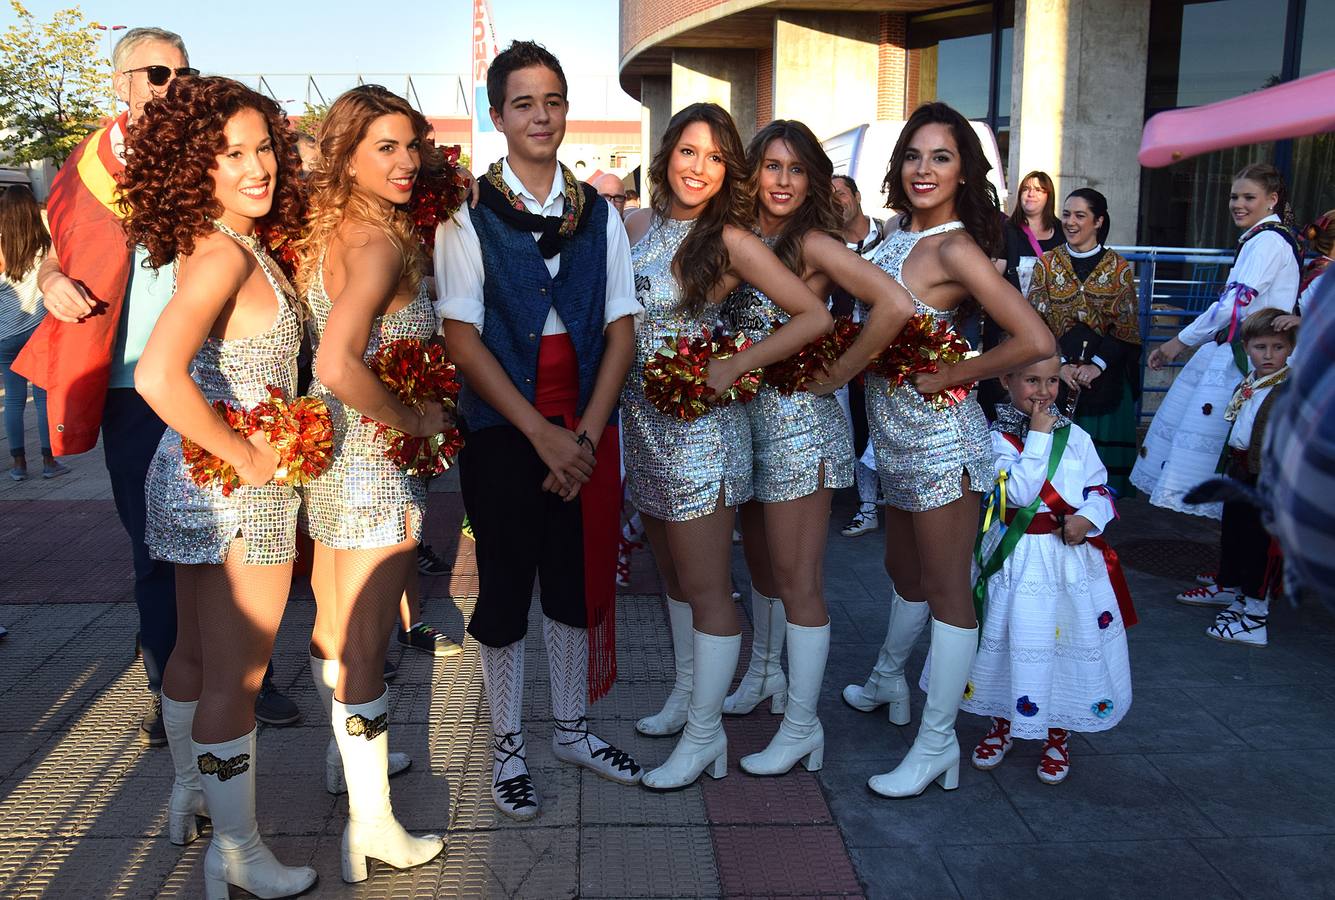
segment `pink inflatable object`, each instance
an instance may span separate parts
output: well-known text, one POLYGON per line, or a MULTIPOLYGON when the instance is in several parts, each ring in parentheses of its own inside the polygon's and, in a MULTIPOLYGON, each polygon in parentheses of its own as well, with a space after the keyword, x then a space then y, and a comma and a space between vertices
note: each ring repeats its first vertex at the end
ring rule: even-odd
POLYGON ((1202 106, 1159 113, 1146 122, 1138 158, 1143 166, 1151 168, 1163 167, 1189 157, 1224 148, 1335 131, 1335 68, 1260 91, 1202 106))

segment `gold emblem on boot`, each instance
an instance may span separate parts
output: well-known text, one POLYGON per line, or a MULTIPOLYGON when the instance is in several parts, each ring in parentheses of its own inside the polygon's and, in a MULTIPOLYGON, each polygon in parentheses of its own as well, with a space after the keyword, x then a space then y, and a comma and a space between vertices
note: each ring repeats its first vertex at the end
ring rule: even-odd
POLYGON ((368 719, 358 714, 348 716, 345 721, 346 732, 351 736, 362 736, 368 741, 373 740, 387 730, 387 713, 383 713, 373 719, 368 719))
POLYGON ((224 782, 247 771, 249 767, 250 754, 243 753, 228 759, 224 760, 209 752, 198 756, 197 761, 198 768, 201 774, 216 776, 220 782, 224 782))

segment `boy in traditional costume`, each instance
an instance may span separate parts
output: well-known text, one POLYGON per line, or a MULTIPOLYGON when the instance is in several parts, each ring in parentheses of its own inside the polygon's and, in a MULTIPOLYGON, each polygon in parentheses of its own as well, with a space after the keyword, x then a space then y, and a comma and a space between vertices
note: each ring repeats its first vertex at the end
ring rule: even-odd
POLYGON ((620 498, 615 406, 633 354, 635 290, 625 229, 608 204, 556 160, 568 108, 566 80, 558 60, 538 44, 517 41, 492 61, 487 78, 491 120, 507 139, 507 155, 480 178, 480 204, 438 227, 434 260, 444 336, 464 382, 459 406, 467 439, 459 458, 462 495, 476 543, 480 593, 468 629, 480 645, 493 732, 493 798, 501 813, 524 820, 537 816, 538 802, 526 764, 522 724, 524 641, 535 576, 540 584, 549 663, 555 756, 623 784, 638 784, 642 771, 631 757, 592 734, 585 718, 586 700, 606 693, 615 678, 615 574, 620 498))

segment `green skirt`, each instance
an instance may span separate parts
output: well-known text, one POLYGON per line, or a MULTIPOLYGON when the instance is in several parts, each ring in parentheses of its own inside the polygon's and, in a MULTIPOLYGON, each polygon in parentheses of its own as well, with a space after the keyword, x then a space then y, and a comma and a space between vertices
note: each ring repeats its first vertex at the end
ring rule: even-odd
POLYGON ((1117 406, 1107 413, 1096 415, 1082 415, 1078 409, 1073 421, 1090 434, 1101 460, 1108 471, 1108 485, 1122 498, 1134 496, 1136 492, 1128 479, 1136 459, 1137 447, 1137 421, 1130 383, 1124 385, 1122 397, 1117 406))

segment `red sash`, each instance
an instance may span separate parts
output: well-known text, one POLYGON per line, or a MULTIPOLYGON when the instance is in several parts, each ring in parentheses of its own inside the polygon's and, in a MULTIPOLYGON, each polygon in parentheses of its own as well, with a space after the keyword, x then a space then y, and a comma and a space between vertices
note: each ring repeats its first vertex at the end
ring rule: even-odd
MULTIPOLYGON (((1120 560, 1115 550, 1102 537, 1087 537, 1085 541, 1102 554, 1108 575, 1118 601, 1119 608, 1125 627, 1131 627, 1139 622, 1120 560)), ((1032 534, 1054 533, 1059 529, 1058 518, 1077 514, 1076 508, 1070 505, 1056 490, 1049 480, 1045 480, 1040 492, 1040 497, 1050 512, 1036 514, 1025 532, 1032 534)), ((1002 436, 1018 450, 1023 452, 1023 442, 1014 435, 1002 431, 1002 436)))
MULTIPOLYGON (((618 461, 620 454, 618 429, 610 424, 598 438, 595 454, 598 461, 590 481, 582 486, 578 498, 581 507, 589 658, 588 680, 590 701, 597 700, 610 690, 616 678, 615 606, 617 552, 620 533, 621 485, 618 461)), ((566 428, 577 432, 579 388, 577 355, 571 338, 564 334, 543 336, 540 343, 534 407, 545 417, 561 417, 566 428)))

